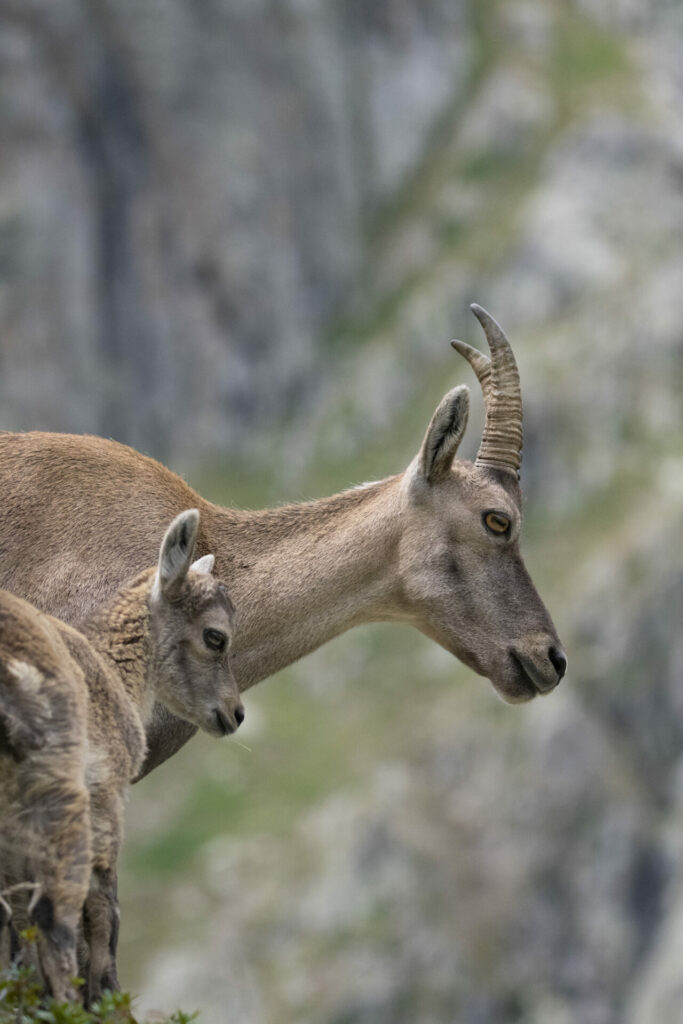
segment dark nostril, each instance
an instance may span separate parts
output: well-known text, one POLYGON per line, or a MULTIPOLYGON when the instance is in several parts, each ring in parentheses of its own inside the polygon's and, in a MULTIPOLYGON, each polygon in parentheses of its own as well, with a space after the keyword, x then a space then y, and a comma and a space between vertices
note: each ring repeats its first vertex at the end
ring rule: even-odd
POLYGON ((238 705, 235 710, 234 715, 238 726, 241 725, 244 720, 245 714, 244 708, 240 705, 238 705))
POLYGON ((220 709, 215 709, 215 716, 220 728, 225 735, 230 734, 233 730, 232 726, 227 718, 220 709))
POLYGON ((567 669, 567 659, 565 654, 559 647, 551 646, 548 652, 548 657, 556 671, 558 676, 558 681, 564 677, 567 669))

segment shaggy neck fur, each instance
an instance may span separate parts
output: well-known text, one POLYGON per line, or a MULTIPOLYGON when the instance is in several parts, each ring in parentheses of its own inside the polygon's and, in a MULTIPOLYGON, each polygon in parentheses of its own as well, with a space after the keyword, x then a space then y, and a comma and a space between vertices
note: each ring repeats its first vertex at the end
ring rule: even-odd
POLYGON ((119 592, 104 608, 96 610, 83 625, 82 630, 98 653, 112 664, 126 691, 140 711, 144 723, 150 718, 154 697, 149 677, 150 646, 149 642, 149 598, 155 574, 153 570, 146 570, 127 587, 119 592))

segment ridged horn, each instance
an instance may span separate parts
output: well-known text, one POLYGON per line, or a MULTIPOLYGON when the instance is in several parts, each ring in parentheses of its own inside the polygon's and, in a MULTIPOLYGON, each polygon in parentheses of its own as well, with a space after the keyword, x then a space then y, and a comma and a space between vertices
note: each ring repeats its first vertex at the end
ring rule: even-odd
POLYGON ((522 421, 522 405, 519 375, 512 349, 499 324, 480 305, 472 304, 470 308, 479 321, 485 333, 491 354, 490 359, 482 353, 463 342, 453 341, 452 345, 470 363, 481 385, 485 402, 486 416, 484 430, 475 464, 506 470, 519 476, 523 440, 522 421))

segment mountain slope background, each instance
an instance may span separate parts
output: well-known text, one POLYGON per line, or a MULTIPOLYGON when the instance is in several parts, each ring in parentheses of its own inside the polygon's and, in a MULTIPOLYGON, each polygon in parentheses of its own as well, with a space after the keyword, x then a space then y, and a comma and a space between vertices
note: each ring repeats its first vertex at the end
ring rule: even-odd
POLYGON ((518 356, 525 400, 525 554, 569 653, 570 673, 553 697, 516 710, 420 635, 391 626, 355 630, 248 693, 244 746, 195 741, 132 792, 123 879, 122 977, 147 1006, 202 1008, 205 1023, 409 1024, 642 1024, 678 1022, 683 985, 676 956, 683 930, 683 636, 683 444, 680 394, 683 386, 683 9, 675 3, 583 0, 386 0, 368 5, 348 0, 156 0, 140 5, 128 0, 0 1, 0 427, 89 431, 119 438, 163 459, 214 500, 245 507, 313 497, 399 471, 410 461, 442 392, 460 380, 471 384, 475 407, 463 454, 475 454, 483 415, 476 380, 447 344, 452 335, 484 345, 467 305, 478 300, 503 323, 518 356))

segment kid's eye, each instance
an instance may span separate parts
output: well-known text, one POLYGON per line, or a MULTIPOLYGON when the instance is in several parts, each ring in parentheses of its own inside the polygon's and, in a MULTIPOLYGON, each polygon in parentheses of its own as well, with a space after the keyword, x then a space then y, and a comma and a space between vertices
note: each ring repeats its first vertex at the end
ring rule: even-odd
POLYGON ((486 528, 492 533, 500 535, 507 533, 509 531, 511 523, 509 518, 501 513, 491 511, 491 512, 484 513, 483 517, 486 528))
POLYGON ((211 628, 206 628, 203 632, 203 639, 206 646, 212 650, 223 651, 226 647, 228 638, 227 638, 226 634, 219 630, 211 628))

